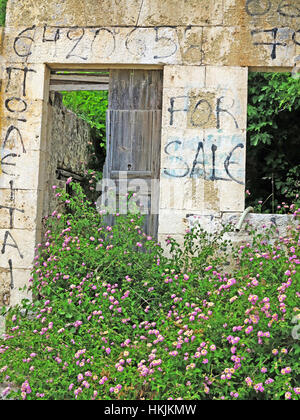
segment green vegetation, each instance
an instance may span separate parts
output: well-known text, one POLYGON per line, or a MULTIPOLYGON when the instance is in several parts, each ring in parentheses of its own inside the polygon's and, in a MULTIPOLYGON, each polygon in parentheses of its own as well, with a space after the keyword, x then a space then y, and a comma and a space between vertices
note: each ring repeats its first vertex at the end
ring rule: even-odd
POLYGON ((94 128, 96 129, 99 135, 100 146, 105 148, 106 142, 106 112, 108 105, 108 91, 82 91, 74 92, 62 92, 63 98, 63 104, 77 114, 81 118, 90 124, 94 128))
MULTIPOLYGON (((300 142, 300 134, 298 128, 298 124, 300 105, 300 79, 293 79, 290 73, 250 73, 249 80, 248 125, 247 152, 247 167, 246 171, 247 177, 246 189, 251 191, 246 199, 247 205, 254 206, 256 210, 268 213, 274 213, 288 202, 299 202, 300 176, 300 150, 298 146, 300 142)), ((97 161, 104 162, 106 132, 105 131, 105 122, 108 99, 108 92, 67 92, 63 93, 64 104, 75 112, 97 130, 97 136, 94 146, 98 155, 103 157, 97 161)), ((95 163, 92 169, 101 171, 101 167, 95 163)))
POLYGON ((6 8, 7 0, 0 0, 0 26, 4 26, 5 22, 6 8))
POLYGON ((92 128, 91 135, 92 144, 89 144, 89 154, 90 156, 88 166, 88 173, 96 171, 98 179, 101 178, 103 166, 105 162, 106 152, 106 113, 108 105, 108 91, 72 91, 70 92, 61 92, 63 99, 63 104, 69 109, 70 109, 89 124, 92 128))
POLYGON ((247 204, 257 206, 259 200, 263 205, 262 211, 275 213, 278 206, 287 201, 298 200, 297 195, 300 189, 300 151, 299 147, 300 141, 299 125, 300 97, 300 79, 293 79, 289 73, 250 73, 249 78, 248 126, 247 161, 247 187, 251 193, 247 200, 247 204))
MULTIPOLYGON (((98 213, 83 194, 79 185, 70 183, 73 193, 71 197, 55 188, 55 194, 69 210, 66 214, 53 213, 48 220, 45 243, 38 244, 30 290, 36 298, 33 302, 24 299, 20 306, 9 310, 6 335, 0 342, 0 383, 7 383, 3 394, 10 398, 29 400, 108 400, 225 399, 270 400, 299 399, 299 302, 299 230, 291 226, 286 236, 282 237, 266 228, 262 235, 249 231, 251 242, 236 249, 224 237, 230 225, 217 235, 208 234, 197 227, 186 234, 183 248, 170 237, 167 241, 171 255, 168 259, 158 244, 141 230, 142 220, 138 213, 116 217, 115 226, 107 226, 103 213, 98 213), (224 260, 228 259, 227 251, 236 262, 235 267, 224 266, 224 260), (276 241, 269 241, 271 233, 276 241)), ((299 211, 290 206, 289 211, 299 215, 299 211)))

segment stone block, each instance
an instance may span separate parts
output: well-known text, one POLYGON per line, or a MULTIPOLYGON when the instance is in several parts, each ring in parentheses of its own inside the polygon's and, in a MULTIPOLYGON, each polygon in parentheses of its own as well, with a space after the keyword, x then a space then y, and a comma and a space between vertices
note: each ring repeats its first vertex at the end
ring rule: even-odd
POLYGON ((233 181, 225 183, 227 182, 220 183, 220 189, 219 187, 220 197, 220 212, 243 212, 245 208, 245 185, 233 181))
POLYGON ((170 65, 164 66, 164 74, 163 87, 169 89, 176 88, 197 89, 205 87, 205 74, 206 70, 205 67, 194 66, 170 65))
POLYGON ((0 267, 0 308, 3 306, 9 306, 10 304, 11 283, 12 279, 11 280, 11 275, 8 269, 0 267))
POLYGON ((82 1, 79 3, 75 0, 65 0, 61 2, 52 1, 52 0, 45 2, 37 2, 34 0, 25 0, 21 2, 15 0, 11 0, 8 2, 7 13, 7 26, 28 26, 48 24, 53 26, 60 25, 72 26, 73 25, 86 25, 86 20, 85 5, 86 1, 82 1))
POLYGON ((185 213, 196 212, 204 212, 205 208, 204 195, 204 182, 202 179, 178 178, 167 178, 162 175, 160 185, 160 209, 164 211, 171 211, 175 210, 180 211, 184 210, 185 213))
POLYGON ((32 298, 32 293, 28 290, 28 286, 30 286, 30 284, 29 280, 31 277, 31 270, 15 269, 13 273, 14 288, 10 291, 10 305, 13 306, 20 303, 23 299, 27 299, 31 300, 32 298))
POLYGON ((18 229, 34 230, 40 222, 37 218, 38 210, 40 208, 41 204, 40 200, 38 196, 39 192, 36 190, 15 190, 9 189, 3 190, 0 190, 0 229, 9 229, 13 228, 18 229))
POLYGON ((43 178, 45 175, 45 169, 42 165, 40 171, 40 164, 45 161, 45 155, 43 152, 35 151, 29 151, 25 153, 19 153, 9 149, 1 149, 2 166, 1 164, 2 173, 0 180, 0 189, 10 189, 10 182, 13 181, 14 187, 15 189, 31 190, 38 189, 40 185, 43 185, 43 178))
POLYGON ((12 262, 13 269, 17 268, 20 269, 27 269, 32 266, 34 255, 34 250, 36 242, 36 231, 32 231, 21 229, 0 229, 0 243, 1 249, 0 262, 0 266, 7 269, 9 260, 13 261, 12 262))
POLYGON ((265 29, 276 28, 287 26, 289 26, 294 29, 298 29, 299 19, 300 15, 299 10, 299 4, 297 4, 297 0, 284 1, 280 0, 268 0, 262 1, 250 0, 246 1, 234 0, 224 0, 224 6, 223 25, 226 26, 236 25, 248 27, 251 26, 261 27, 265 29))
POLYGON ((186 212, 183 210, 161 209, 159 216, 159 233, 168 235, 178 234, 180 235, 185 233, 185 231, 188 227, 186 216, 186 212))
POLYGON ((177 26, 188 25, 206 26, 209 25, 218 25, 222 24, 223 4, 221 0, 177 0, 175 4, 172 0, 168 0, 163 2, 158 0, 145 0, 142 5, 139 21, 140 25, 154 26, 165 25, 177 26))

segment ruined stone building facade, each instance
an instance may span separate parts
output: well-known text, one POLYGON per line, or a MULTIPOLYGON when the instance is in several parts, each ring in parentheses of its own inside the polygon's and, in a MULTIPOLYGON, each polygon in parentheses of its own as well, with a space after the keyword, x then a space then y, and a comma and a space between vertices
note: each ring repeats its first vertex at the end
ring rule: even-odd
MULTIPOLYGON (((49 191, 59 160, 72 161, 75 153, 79 162, 86 151, 74 141, 71 154, 64 142, 53 148, 52 124, 54 111, 50 101, 51 76, 59 70, 96 71, 103 69, 110 71, 109 89, 117 84, 116 92, 130 80, 132 89, 144 80, 147 86, 132 95, 132 100, 143 96, 143 101, 131 102, 130 89, 121 95, 124 101, 112 97, 110 110, 111 154, 106 169, 110 177, 114 173, 135 171, 135 176, 152 180, 154 172, 159 182, 151 200, 158 213, 155 229, 161 242, 169 233, 180 239, 189 225, 198 217, 207 225, 232 218, 238 219, 245 209, 245 160, 247 113, 247 84, 249 71, 292 71, 300 52, 300 0, 82 0, 41 1, 33 0, 8 0, 6 26, 0 30, 1 72, 0 128, 1 136, 0 216, 0 306, 16 304, 23 295, 18 289, 27 283, 34 256, 35 245, 41 240, 41 220, 49 208, 49 191), (144 131, 135 135, 132 126, 122 140, 116 132, 113 118, 132 118, 133 110, 135 121, 139 121, 144 131), (146 133, 150 133, 154 147, 149 147, 146 133), (132 141, 138 142, 133 149, 132 141)), ((77 123, 66 117, 71 133, 77 123)))

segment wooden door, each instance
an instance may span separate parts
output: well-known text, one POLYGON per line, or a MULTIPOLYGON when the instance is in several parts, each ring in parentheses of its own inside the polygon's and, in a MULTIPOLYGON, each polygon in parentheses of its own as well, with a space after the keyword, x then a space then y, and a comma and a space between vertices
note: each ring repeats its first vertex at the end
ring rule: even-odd
POLYGON ((117 194, 119 198, 124 195, 125 183, 131 192, 138 196, 138 201, 145 215, 144 229, 147 234, 156 238, 158 227, 159 191, 160 156, 162 105, 162 71, 150 70, 136 70, 118 69, 110 71, 109 84, 109 104, 107 114, 107 155, 104 174, 108 179, 114 180, 117 186, 117 194))

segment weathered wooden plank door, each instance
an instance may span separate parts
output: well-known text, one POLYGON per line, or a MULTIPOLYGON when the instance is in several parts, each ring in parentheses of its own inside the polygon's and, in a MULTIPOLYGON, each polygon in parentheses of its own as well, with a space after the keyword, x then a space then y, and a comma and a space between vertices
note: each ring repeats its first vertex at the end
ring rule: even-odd
POLYGON ((117 186, 117 195, 119 199, 126 193, 125 183, 129 190, 138 197, 137 203, 141 205, 142 212, 146 215, 144 227, 147 234, 156 238, 158 227, 159 191, 160 153, 162 106, 162 71, 152 70, 137 70, 118 69, 110 71, 109 84, 109 104, 107 114, 107 155, 105 167, 105 176, 109 179, 114 180, 117 186))

